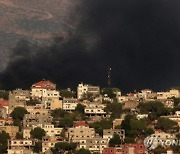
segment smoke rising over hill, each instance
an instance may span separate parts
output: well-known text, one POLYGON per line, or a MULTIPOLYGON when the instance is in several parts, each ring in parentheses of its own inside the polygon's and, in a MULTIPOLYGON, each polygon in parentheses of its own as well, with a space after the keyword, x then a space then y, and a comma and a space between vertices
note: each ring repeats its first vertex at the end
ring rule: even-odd
POLYGON ((143 88, 164 89, 176 85, 180 85, 180 63, 179 59, 180 55, 180 9, 179 11, 180 3, 178 0, 171 1, 165 0, 141 0, 137 1, 131 0, 99 0, 97 1, 87 0, 80 3, 82 9, 76 10, 82 12, 82 17, 76 29, 68 32, 68 37, 57 36, 51 45, 39 46, 26 41, 20 41, 17 45, 12 54, 8 66, 1 74, 1 88, 12 89, 17 87, 28 88, 32 83, 45 78, 56 82, 59 88, 69 86, 75 86, 81 81, 94 84, 99 84, 102 86, 107 86, 107 67, 112 66, 112 85, 118 87, 123 90, 130 90, 143 88))

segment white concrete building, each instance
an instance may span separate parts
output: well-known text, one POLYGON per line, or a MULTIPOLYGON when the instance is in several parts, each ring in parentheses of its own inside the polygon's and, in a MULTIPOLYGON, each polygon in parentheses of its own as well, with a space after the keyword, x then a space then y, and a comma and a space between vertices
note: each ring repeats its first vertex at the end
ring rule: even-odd
POLYGON ((80 99, 81 99, 84 94, 90 93, 94 95, 95 96, 100 94, 100 87, 98 86, 94 86, 86 84, 80 83, 82 84, 78 84, 77 91, 77 98, 80 99))
POLYGON ((63 110, 66 111, 74 111, 78 104, 77 99, 71 98, 67 98, 63 99, 63 110))
POLYGON ((136 117, 138 120, 145 118, 149 117, 148 116, 148 114, 137 114, 136 117))
POLYGON ((29 154, 33 154, 32 148, 34 147, 35 143, 33 140, 23 139, 15 139, 11 140, 8 140, 8 154, 21 154, 25 153, 29 154))
POLYGON ((162 100, 174 97, 177 98, 179 98, 180 96, 180 90, 174 89, 169 90, 171 91, 163 92, 157 92, 157 98, 158 100, 162 100))
POLYGON ((59 91, 56 91, 56 85, 50 81, 48 80, 43 80, 41 81, 36 83, 32 85, 31 90, 31 97, 35 99, 35 98, 37 99, 44 100, 42 99, 46 100, 59 99, 60 96, 59 91))
POLYGON ((84 111, 84 113, 88 116, 106 116, 107 113, 104 111, 105 105, 101 104, 93 103, 88 104, 85 108, 84 111))
POLYGON ((31 133, 30 135, 31 129, 32 128, 23 128, 23 138, 26 139, 30 139, 31 137, 31 133))
MULTIPOLYGON (((47 124, 43 125, 39 125, 39 127, 40 127, 45 130, 46 134, 46 136, 54 137, 59 138, 60 136, 60 134, 63 128, 55 128, 53 124, 47 124)), ((37 126, 33 126, 33 129, 37 127, 37 126)))

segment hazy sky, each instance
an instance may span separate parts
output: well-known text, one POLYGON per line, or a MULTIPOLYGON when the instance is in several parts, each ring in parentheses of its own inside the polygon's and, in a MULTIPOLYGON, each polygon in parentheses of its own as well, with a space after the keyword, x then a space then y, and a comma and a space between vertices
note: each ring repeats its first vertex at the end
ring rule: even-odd
POLYGON ((99 0, 95 1, 87 0, 79 4, 78 9, 74 13, 78 13, 81 17, 76 28, 68 31, 68 37, 59 34, 52 45, 38 47, 34 44, 29 43, 26 41, 20 41, 15 48, 10 62, 7 68, 1 75, 1 82, 2 88, 8 88, 12 89, 17 87, 28 88, 34 82, 44 79, 49 79, 56 83, 60 89, 66 87, 75 87, 78 83, 82 81, 86 83, 98 84, 102 86, 107 86, 107 70, 108 66, 112 67, 112 86, 118 87, 124 91, 133 91, 134 89, 151 88, 158 90, 180 85, 180 17, 180 0, 169 0, 99 0))

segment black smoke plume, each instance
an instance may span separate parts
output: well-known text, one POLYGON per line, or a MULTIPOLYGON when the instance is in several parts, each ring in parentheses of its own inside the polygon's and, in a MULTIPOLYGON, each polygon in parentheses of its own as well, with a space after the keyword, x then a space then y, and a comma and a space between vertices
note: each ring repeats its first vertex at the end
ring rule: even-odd
POLYGON ((133 89, 152 88, 157 90, 164 89, 180 84, 180 24, 180 0, 104 0, 87 0, 82 2, 83 9, 78 11, 82 11, 83 17, 77 29, 73 31, 68 39, 56 39, 52 45, 40 47, 25 41, 21 41, 15 48, 8 66, 5 71, 1 73, 1 88, 6 89, 11 89, 19 87, 24 88, 29 88, 32 83, 44 79, 48 79, 56 82, 59 88, 66 87, 75 87, 78 83, 82 81, 87 83, 98 84, 102 86, 107 86, 107 70, 108 66, 112 67, 112 85, 126 91, 132 91, 133 89))

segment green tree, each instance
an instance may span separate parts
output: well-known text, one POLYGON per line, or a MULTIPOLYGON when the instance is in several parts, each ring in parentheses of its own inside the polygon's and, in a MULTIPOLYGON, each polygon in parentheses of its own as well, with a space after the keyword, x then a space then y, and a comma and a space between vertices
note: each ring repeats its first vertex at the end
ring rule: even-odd
POLYGON ((119 103, 111 103, 107 104, 107 105, 105 109, 106 112, 111 114, 111 116, 113 119, 118 118, 119 118, 122 110, 122 105, 119 103))
POLYGON ((68 113, 67 112, 61 109, 54 109, 56 110, 52 110, 51 115, 53 118, 60 118, 66 116, 64 115, 68 113))
POLYGON ((0 153, 3 154, 7 152, 7 148, 9 147, 7 147, 8 143, 7 144, 8 140, 9 138, 10 140, 10 138, 9 134, 4 131, 0 132, 0 153))
POLYGON ((33 131, 32 129, 30 133, 32 137, 33 138, 37 139, 42 140, 42 139, 46 134, 45 130, 39 127, 34 128, 33 131))
POLYGON ((24 115, 28 113, 28 112, 25 108, 21 107, 17 107, 10 113, 12 114, 10 114, 13 119, 16 119, 23 120, 24 115))
POLYGON ((122 144, 122 140, 121 140, 119 135, 115 133, 113 136, 114 137, 110 139, 109 143, 109 147, 113 147, 118 146, 121 144, 122 144))
POLYGON ((21 120, 19 119, 14 119, 13 122, 14 127, 15 126, 19 126, 20 129, 20 131, 22 126, 21 125, 21 120))
POLYGON ((157 120, 156 128, 163 130, 165 132, 174 132, 175 130, 175 132, 179 131, 179 128, 177 122, 174 121, 167 118, 159 118, 158 122, 157 120))
POLYGON ((84 114, 84 112, 85 106, 81 104, 77 104, 77 108, 76 106, 75 111, 80 113, 83 114, 84 114))
POLYGON ((115 88, 113 91, 113 88, 104 88, 102 89, 102 93, 103 95, 107 94, 109 96, 107 97, 114 98, 116 97, 115 91, 116 93, 115 88))
POLYGON ((151 113, 157 117, 154 118, 157 118, 163 115, 167 115, 170 114, 169 110, 163 106, 165 105, 161 104, 163 103, 159 101, 149 101, 151 102, 142 103, 142 102, 138 105, 138 109, 139 108, 141 113, 143 114, 147 114, 151 113))
POLYGON ((172 98, 174 102, 174 106, 176 106, 180 105, 180 98, 172 97, 171 100, 172 98))
POLYGON ((180 133, 179 133, 177 134, 176 135, 177 139, 180 140, 180 133))
POLYGON ((180 111, 180 105, 176 106, 175 106, 172 111, 173 111, 173 115, 176 111, 180 111))
POLYGON ((131 143, 135 143, 135 138, 133 137, 125 137, 124 143, 128 143, 127 144, 131 143))
POLYGON ((39 142, 35 142, 35 144, 33 148, 33 152, 38 153, 40 153, 42 149, 42 141, 37 141, 39 142))
POLYGON ((94 97, 92 93, 83 93, 82 98, 82 100, 89 100, 91 103, 93 101, 94 97))
POLYGON ((0 90, 0 98, 2 98, 6 100, 8 100, 9 94, 9 92, 4 90, 0 90))
POLYGON ((62 142, 58 142, 58 144, 57 142, 52 150, 53 154, 62 154, 66 151, 73 151, 71 152, 75 151, 75 150, 77 146, 77 144, 75 143, 62 142))
POLYGON ((166 149, 164 147, 160 146, 159 146, 154 150, 154 154, 159 154, 166 153, 166 149))
POLYGON ((61 137, 65 138, 65 131, 66 133, 65 129, 62 129, 61 133, 60 134, 61 137))
POLYGON ((80 149, 79 150, 74 153, 76 154, 91 154, 91 152, 87 149, 82 148, 80 149))
POLYGON ((95 122, 91 124, 90 123, 90 127, 95 129, 95 132, 102 136, 103 134, 103 129, 108 129, 112 128, 112 120, 104 119, 103 120, 95 122))
POLYGON ((147 136, 151 135, 155 133, 154 130, 155 129, 149 128, 145 131, 145 135, 147 136))
POLYGON ((59 122, 59 127, 62 127, 66 129, 66 128, 74 126, 73 125, 73 118, 71 117, 67 117, 69 116, 62 118, 59 122))
POLYGON ((130 126, 131 119, 134 119, 134 116, 130 114, 127 114, 122 122, 121 126, 122 128, 123 129, 124 129, 126 133, 130 130, 131 130, 131 124, 130 126))
POLYGON ((23 134, 19 132, 17 132, 16 135, 16 139, 23 139, 23 134))
POLYGON ((60 91, 60 96, 63 98, 73 98, 75 95, 73 92, 66 89, 60 91))
POLYGON ((36 104, 40 104, 40 101, 38 99, 34 99, 30 98, 30 100, 26 102, 27 107, 28 106, 32 106, 30 105, 35 106, 36 104))
POLYGON ((146 129, 146 125, 145 121, 141 119, 142 120, 132 119, 130 123, 130 126, 131 130, 135 130, 138 134, 134 134, 136 135, 140 135, 143 134, 143 133, 146 129))

